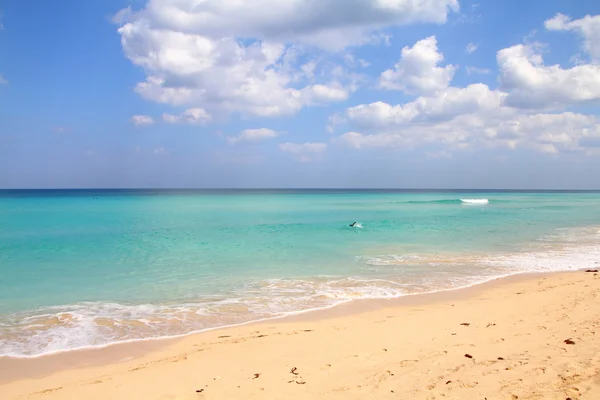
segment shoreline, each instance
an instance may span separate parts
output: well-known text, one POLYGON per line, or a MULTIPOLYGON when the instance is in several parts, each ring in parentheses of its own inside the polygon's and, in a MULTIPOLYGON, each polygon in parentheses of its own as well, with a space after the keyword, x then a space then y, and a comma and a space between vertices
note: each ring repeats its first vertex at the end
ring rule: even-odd
MULTIPOLYGON (((425 294, 411 295, 393 299, 357 300, 328 309, 314 311, 278 319, 196 333, 180 338, 116 344, 102 348, 78 350, 32 358, 0 358, 0 398, 30 397, 57 398, 77 398, 66 393, 73 390, 86 398, 117 398, 123 384, 134 391, 143 386, 162 385, 152 379, 141 381, 132 378, 137 372, 161 375, 160 382, 171 381, 190 367, 201 375, 218 374, 209 365, 217 366, 219 381, 232 371, 248 375, 249 369, 239 367, 245 364, 258 365, 253 369, 262 370, 281 362, 281 358, 293 358, 297 368, 317 356, 336 359, 339 355, 331 353, 337 346, 348 352, 363 353, 374 345, 391 348, 408 344, 400 353, 437 348, 438 337, 429 338, 434 342, 422 342, 433 332, 448 331, 444 321, 459 310, 464 310, 465 317, 460 319, 453 318, 451 331, 461 333, 462 319, 476 327, 478 320, 494 319, 493 326, 502 325, 500 314, 507 312, 508 303, 523 304, 523 310, 513 311, 524 320, 544 314, 533 312, 533 308, 551 304, 562 307, 560 300, 573 296, 570 286, 588 294, 577 301, 588 298, 599 306, 600 276, 580 270, 565 272, 517 274, 461 289, 425 294), (548 301, 530 303, 527 297, 540 292, 548 301), (378 338, 381 343, 360 340, 361 335, 378 338), (266 356, 258 356, 255 347, 267 347, 266 356), (296 348, 317 349, 317 351, 299 352, 296 348), (112 380, 120 380, 119 386, 111 387, 112 380), (382 330, 386 324, 394 326, 391 333, 389 328, 382 330), (263 357, 274 359, 260 364, 263 357), (340 334, 349 344, 344 345, 340 334), (420 341, 416 345, 410 341, 420 341), (88 382, 101 382, 92 385, 88 382)), ((253 391, 261 388, 247 387, 251 392, 241 391, 238 397, 224 392, 201 398, 282 398, 289 396, 272 397, 253 391)), ((384 354, 375 354, 373 368, 379 368, 387 362, 384 354)), ((600 328, 600 320, 590 307, 585 307, 595 324, 600 328)), ((562 317, 549 312, 545 327, 562 317)), ((483 325, 476 328, 481 335, 487 335, 493 331, 483 325)), ((249 386, 245 379, 243 385, 239 384, 226 389, 231 390, 249 386)), ((135 396, 130 398, 173 398, 156 396, 153 391, 149 397, 135 396)), ((195 384, 196 377, 187 382, 180 382, 175 386, 195 384)), ((265 387, 275 383, 268 378, 260 381, 265 387)), ((319 384, 320 390, 330 385, 326 379, 319 384)), ((209 386, 220 385, 216 378, 211 382, 205 379, 209 386)), ((303 395, 297 398, 312 398, 312 394, 300 391, 303 395)), ((459 351, 472 353, 472 344, 459 351)), ((445 341, 454 340, 455 336, 446 333, 445 341)), ((533 335, 535 329, 531 328, 524 337, 533 335)), ((596 342, 592 350, 597 353, 600 349, 596 342)), ((348 367, 352 370, 359 367, 351 363, 348 367)), ((450 352, 447 342, 444 351, 450 352)), ((509 336, 510 329, 501 336, 509 336)), ((564 333, 565 338, 575 335, 564 333)))
MULTIPOLYGON (((139 346, 148 349, 156 349, 175 341, 182 340, 188 337, 218 330, 223 330, 274 322, 292 322, 300 320, 308 321, 336 316, 348 316, 376 310, 387 307, 400 306, 408 304, 425 304, 440 297, 441 301, 458 299, 470 296, 478 289, 482 290, 489 286, 530 279, 546 275, 570 273, 577 270, 569 270, 542 272, 518 272, 511 274, 494 277, 478 282, 463 286, 426 292, 409 293, 387 298, 374 298, 370 297, 354 299, 324 307, 289 312, 284 315, 264 318, 235 324, 217 326, 178 335, 152 337, 136 339, 129 339, 100 345, 69 349, 63 349, 35 355, 0 355, 0 367, 6 362, 21 360, 33 360, 51 357, 67 356, 72 353, 77 354, 89 352, 97 352, 115 347, 130 347, 139 346)), ((2 376, 0 376, 0 385, 3 381, 2 376)), ((133 354, 140 354, 137 350, 133 354)))

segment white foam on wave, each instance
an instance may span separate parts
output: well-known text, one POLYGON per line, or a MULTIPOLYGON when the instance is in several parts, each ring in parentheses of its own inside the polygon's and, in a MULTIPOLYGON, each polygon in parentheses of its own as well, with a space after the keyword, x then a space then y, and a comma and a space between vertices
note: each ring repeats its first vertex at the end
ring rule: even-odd
POLYGON ((600 246, 596 245, 583 245, 557 249, 551 249, 543 251, 533 251, 494 256, 483 259, 482 262, 493 267, 505 267, 508 271, 527 272, 553 272, 584 269, 594 266, 598 259, 600 261, 600 246))
POLYGON ((163 338, 170 338, 227 326, 235 326, 246 323, 282 317, 293 314, 332 307, 345 302, 363 298, 392 298, 403 294, 402 286, 387 280, 356 277, 340 278, 320 278, 316 280, 288 279, 273 279, 249 283, 237 293, 232 293, 221 298, 173 305, 143 304, 139 305, 99 302, 89 302, 71 305, 48 307, 25 313, 18 313, 0 319, 0 335, 4 340, 0 342, 0 356, 21 357, 31 357, 78 349, 101 347, 116 343, 163 338))
POLYGON ((430 293, 467 287, 496 278, 487 276, 471 276, 467 277, 456 277, 442 285, 432 285, 426 282, 416 283, 403 283, 374 278, 354 277, 318 282, 306 280, 283 280, 275 279, 262 282, 264 291, 260 296, 265 300, 260 307, 247 306, 253 299, 228 299, 220 302, 231 307, 239 306, 246 303, 242 308, 249 308, 237 318, 231 314, 225 315, 212 304, 206 304, 201 307, 194 303, 171 306, 145 304, 141 305, 127 305, 115 303, 85 303, 60 307, 50 307, 31 315, 15 314, 12 321, 0 320, 0 334, 5 340, 0 343, 0 357, 32 358, 69 351, 105 347, 117 344, 153 340, 164 340, 212 330, 283 318, 289 316, 330 308, 359 299, 391 299, 409 295, 430 293))
POLYGON ((488 204, 490 200, 486 199, 460 199, 462 203, 467 204, 479 205, 488 204))
POLYGON ((0 356, 31 357, 78 349, 110 346, 115 343, 172 338, 228 326, 235 326, 328 308, 357 299, 377 298, 381 299, 464 288, 502 277, 521 273, 561 271, 591 268, 600 258, 600 239, 597 226, 583 228, 557 230, 554 234, 545 236, 543 240, 529 245, 527 250, 493 254, 451 253, 362 256, 357 259, 369 271, 366 276, 337 277, 325 276, 308 279, 270 279, 248 283, 237 291, 178 304, 124 304, 105 302, 93 302, 45 308, 16 314, 0 318, 0 356))

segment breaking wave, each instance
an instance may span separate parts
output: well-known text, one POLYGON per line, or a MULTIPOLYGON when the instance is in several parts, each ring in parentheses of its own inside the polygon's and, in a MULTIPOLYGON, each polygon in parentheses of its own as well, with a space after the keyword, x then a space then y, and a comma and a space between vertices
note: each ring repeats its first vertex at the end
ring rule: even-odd
POLYGON ((600 237, 598 227, 556 230, 554 234, 541 237, 534 243, 527 244, 525 250, 501 253, 392 254, 357 256, 357 261, 364 273, 359 276, 334 277, 324 276, 301 279, 270 279, 247 282, 244 286, 218 296, 207 296, 177 304, 123 304, 112 302, 86 302, 68 305, 41 308, 0 317, 0 356, 29 357, 77 349, 106 346, 114 343, 174 337, 217 328, 282 317, 293 314, 327 308, 357 299, 394 298, 406 295, 462 288, 505 276, 528 272, 547 272, 573 270, 595 267, 600 259, 600 237))

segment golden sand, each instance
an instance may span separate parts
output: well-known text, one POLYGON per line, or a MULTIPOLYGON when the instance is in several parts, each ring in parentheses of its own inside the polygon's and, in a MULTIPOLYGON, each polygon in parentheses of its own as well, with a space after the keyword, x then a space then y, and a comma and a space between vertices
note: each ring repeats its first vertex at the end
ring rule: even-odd
POLYGON ((23 360, 0 360, 0 399, 286 399, 561 399, 600 399, 600 274, 582 271, 501 280, 475 288, 429 296, 417 296, 388 302, 355 303, 323 313, 306 314, 300 317, 201 333, 178 340, 146 342, 23 360))

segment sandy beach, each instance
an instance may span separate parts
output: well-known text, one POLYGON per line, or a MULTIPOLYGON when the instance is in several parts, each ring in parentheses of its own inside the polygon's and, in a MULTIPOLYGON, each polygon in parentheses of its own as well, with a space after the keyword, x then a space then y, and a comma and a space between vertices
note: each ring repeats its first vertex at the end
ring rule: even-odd
POLYGON ((205 332, 176 340, 126 344, 95 350, 73 352, 23 360, 0 360, 0 399, 309 399, 316 398, 341 399, 600 399, 600 339, 596 333, 600 328, 600 273, 580 271, 575 272, 505 278, 471 288, 429 295, 407 297, 391 301, 356 302, 326 311, 305 314, 291 318, 205 332))

